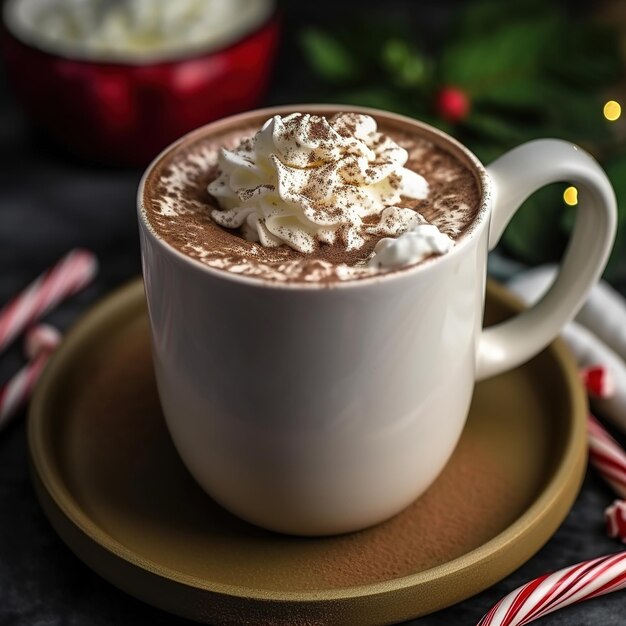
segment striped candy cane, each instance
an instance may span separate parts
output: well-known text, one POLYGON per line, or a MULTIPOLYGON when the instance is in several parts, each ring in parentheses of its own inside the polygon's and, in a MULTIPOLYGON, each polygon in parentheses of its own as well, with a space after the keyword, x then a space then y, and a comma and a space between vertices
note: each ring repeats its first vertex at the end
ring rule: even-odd
MULTIPOLYGON (((626 551, 583 562, 535 579, 513 591, 500 601, 482 619, 477 626, 520 626, 527 624, 563 607, 615 591, 626 588, 626 551)), ((616 441, 593 416, 589 415, 587 425, 589 461, 620 496, 626 498, 626 453, 616 441)), ((606 510, 607 528, 611 536, 620 536, 623 541, 626 518, 626 502, 617 501, 606 510)))
POLYGON ((54 266, 39 277, 22 292, 7 304, 0 312, 0 352, 32 323, 47 313, 62 300, 84 288, 94 277, 97 271, 97 260, 93 254, 84 250, 76 249, 67 254, 54 266))
MULTIPOLYGON (((588 427, 589 460, 603 478, 621 498, 626 499, 626 453, 619 444, 603 427, 593 416, 589 416, 588 427)), ((626 502, 622 500, 617 500, 605 510, 605 517, 607 533, 611 538, 618 538, 626 544, 626 502)))
POLYGON ((566 606, 626 588, 626 552, 605 556, 571 566, 535 579, 513 591, 496 604, 479 622, 477 626, 522 626, 566 606))
POLYGON ((622 500, 615 500, 613 504, 608 507, 605 511, 605 515, 607 534, 612 538, 618 538, 624 543, 626 543, 626 501, 622 500))
POLYGON ((28 331, 25 337, 24 344, 24 353, 27 359, 31 360, 35 359, 44 352, 49 354, 57 348, 61 341, 62 337, 58 329, 48 324, 39 324, 28 331))
POLYGON ((610 369, 602 365, 594 365, 580 369, 580 373, 582 381, 585 386, 590 397, 604 399, 613 397, 616 390, 616 385, 614 375, 610 369))
POLYGON ((587 430, 589 453, 589 461, 605 480, 621 498, 626 499, 626 453, 618 443, 603 427, 594 417, 590 415, 587 422, 587 430))
POLYGON ((42 324, 32 329, 26 336, 25 349, 30 360, 0 391, 0 430, 5 426, 27 400, 31 394, 34 387, 49 357, 61 340, 61 335, 54 327, 42 324))

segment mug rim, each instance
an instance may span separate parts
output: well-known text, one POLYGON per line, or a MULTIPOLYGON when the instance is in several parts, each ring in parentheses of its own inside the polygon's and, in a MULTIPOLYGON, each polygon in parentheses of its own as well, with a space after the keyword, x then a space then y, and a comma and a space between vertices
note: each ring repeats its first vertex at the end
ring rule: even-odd
POLYGON ((427 271, 437 265, 460 254, 488 224, 494 189, 492 181, 484 165, 465 145, 443 131, 419 120, 403 115, 369 107, 335 104, 295 104, 266 107, 243 112, 213 121, 187 133, 161 151, 146 168, 140 180, 137 195, 137 217, 142 230, 158 247, 178 261, 192 268, 205 272, 214 277, 245 285, 265 288, 292 289, 342 289, 370 285, 381 282, 397 280, 427 271), (144 202, 144 192, 147 180, 158 164, 165 158, 185 144, 192 143, 201 138, 258 117, 289 114, 297 111, 304 113, 331 114, 348 111, 370 115, 376 119, 417 128, 420 133, 461 160, 463 164, 471 169, 479 187, 480 197, 478 209, 471 223, 459 237, 450 251, 442 255, 432 257, 408 266, 402 266, 367 276, 331 281, 279 281, 257 276, 239 274, 211 266, 178 250, 157 233, 147 217, 144 202))

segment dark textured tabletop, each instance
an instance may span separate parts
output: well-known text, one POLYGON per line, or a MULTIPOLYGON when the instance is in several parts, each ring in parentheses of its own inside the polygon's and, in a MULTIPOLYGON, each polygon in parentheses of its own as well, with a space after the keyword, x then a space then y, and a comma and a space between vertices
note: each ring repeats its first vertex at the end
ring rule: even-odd
MULTIPOLYGON (((62 154, 32 131, 16 105, 2 75, 0 75, 0 268, 0 305, 71 248, 79 245, 95 251, 102 265, 97 282, 47 317, 61 329, 66 330, 88 306, 140 271, 138 239, 133 202, 141 171, 98 168, 62 154)), ((189 623, 152 608, 118 590, 91 571, 61 542, 50 526, 36 500, 28 474, 23 413, 0 436, 0 626, 89 625, 184 624, 189 623)), ((614 496, 595 475, 589 473, 576 503, 557 533, 536 556, 506 579, 477 596, 444 611, 409 623, 422 625, 473 625, 502 596, 534 576, 620 549, 622 545, 604 536, 603 510, 614 496)), ((626 624, 626 593, 621 592, 558 612, 540 621, 545 625, 626 624)), ((19 344, 0 356, 0 381, 4 382, 23 362, 19 344)), ((267 102, 289 102, 292 87, 280 82, 267 102)))

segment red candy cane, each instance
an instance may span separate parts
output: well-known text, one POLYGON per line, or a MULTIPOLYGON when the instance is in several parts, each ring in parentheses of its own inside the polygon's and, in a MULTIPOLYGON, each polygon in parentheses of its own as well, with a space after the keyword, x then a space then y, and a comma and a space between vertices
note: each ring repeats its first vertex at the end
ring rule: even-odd
POLYGON ((27 401, 49 357, 61 340, 61 335, 55 328, 43 324, 33 328, 27 335, 25 345, 26 351, 31 360, 0 390, 0 429, 2 429, 16 413, 21 406, 27 401))
MULTIPOLYGON (((588 427, 589 460, 603 478, 621 498, 626 498, 626 453, 619 444, 603 427, 593 416, 589 416, 588 427)), ((611 538, 618 538, 626 543, 626 502, 622 500, 617 500, 605 510, 607 533, 611 538)))
POLYGON ((617 442, 591 414, 587 422, 587 430, 589 453, 589 461, 620 497, 626 499, 626 453, 617 442))
POLYGON ((34 359, 43 353, 51 353, 60 344, 62 336, 60 332, 53 326, 46 324, 39 324, 28 331, 25 337, 24 344, 24 354, 30 360, 34 359))
POLYGON ((40 276, 23 291, 6 305, 0 312, 0 352, 18 335, 35 321, 47 313, 63 299, 79 291, 91 281, 97 272, 97 260, 93 254, 84 250, 76 249, 67 254, 53 267, 40 276))
POLYGON ((568 567, 551 574, 547 574, 531 581, 513 591, 496 604, 479 622, 477 626, 521 626, 529 623, 563 607, 615 591, 626 588, 626 552, 604 556, 568 567))
POLYGON ((605 511, 606 529, 610 538, 618 538, 624 543, 626 543, 626 501, 622 500, 615 500, 613 504, 608 507, 605 511))
POLYGON ((580 373, 582 381, 591 397, 605 399, 614 396, 616 388, 615 378, 610 369, 601 365, 595 365, 581 369, 580 373))
MULTIPOLYGON (((563 607, 615 591, 626 588, 626 551, 583 562, 533 580, 510 593, 497 604, 483 617, 477 626, 520 626, 527 624, 563 607)), ((621 497, 626 498, 626 453, 617 442, 591 414, 587 422, 589 461, 621 497)), ((626 502, 618 500, 606 510, 607 528, 611 536, 626 537, 626 502)))

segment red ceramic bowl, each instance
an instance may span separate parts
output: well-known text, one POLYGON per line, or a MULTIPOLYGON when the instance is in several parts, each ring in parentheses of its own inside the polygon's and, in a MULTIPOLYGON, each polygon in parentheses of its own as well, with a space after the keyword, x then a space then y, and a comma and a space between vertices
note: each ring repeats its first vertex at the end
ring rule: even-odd
POLYGON ((75 153, 103 163, 117 165, 144 166, 171 142, 187 132, 210 121, 241 111, 257 107, 268 83, 279 32, 279 14, 275 12, 263 24, 228 46, 183 58, 145 63, 109 62, 75 59, 46 51, 22 40, 5 27, 2 42, 7 74, 21 103, 34 122, 60 143, 75 153))

